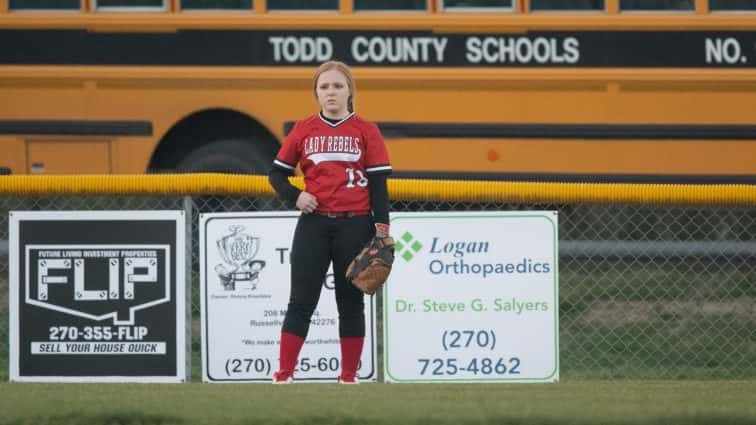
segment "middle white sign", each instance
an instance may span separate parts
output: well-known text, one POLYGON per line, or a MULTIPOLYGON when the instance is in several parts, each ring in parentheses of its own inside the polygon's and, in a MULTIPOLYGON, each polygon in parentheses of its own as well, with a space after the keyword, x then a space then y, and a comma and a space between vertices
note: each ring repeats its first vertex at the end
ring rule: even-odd
MULTIPOLYGON (((295 212, 256 212, 252 213, 217 213, 200 215, 200 274, 203 382, 269 382, 278 367, 280 334, 290 294, 290 253, 292 238, 299 214, 295 212)), ((338 331, 338 314, 335 301, 333 272, 331 268, 325 278, 319 302, 312 319, 308 335, 299 357, 295 374, 295 381, 324 382, 336 382, 340 371, 340 347, 338 331)), ((361 381, 376 381, 375 297, 365 296, 366 336, 358 376, 361 381)))

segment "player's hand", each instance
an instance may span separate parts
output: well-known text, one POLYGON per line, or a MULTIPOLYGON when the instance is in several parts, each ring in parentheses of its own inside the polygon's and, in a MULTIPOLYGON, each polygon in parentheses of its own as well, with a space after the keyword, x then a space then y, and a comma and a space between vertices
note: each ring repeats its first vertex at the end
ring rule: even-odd
POLYGON ((375 223, 375 237, 380 238, 384 238, 389 236, 390 226, 389 224, 381 223, 375 223))
POLYGON ((308 192, 302 191, 299 195, 296 201, 296 207, 306 214, 312 213, 318 207, 318 203, 316 197, 308 192))

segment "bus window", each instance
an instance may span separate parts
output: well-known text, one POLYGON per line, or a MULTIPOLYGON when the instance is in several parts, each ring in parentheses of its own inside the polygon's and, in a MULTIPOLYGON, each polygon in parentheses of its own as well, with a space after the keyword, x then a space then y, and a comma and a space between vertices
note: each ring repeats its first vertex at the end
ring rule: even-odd
POLYGON ((695 0, 620 0, 620 8, 624 11, 678 11, 687 10, 691 11, 695 10, 695 0))
POLYGON ((108 11, 155 11, 166 10, 166 4, 167 0, 93 0, 94 8, 95 10, 108 11))
POLYGON ((486 9, 490 10, 492 9, 508 11, 514 11, 513 0, 442 0, 443 4, 443 9, 449 11, 467 11, 465 10, 476 11, 482 9, 486 9))
POLYGON ((9 0, 9 10, 76 10, 80 9, 80 0, 9 0))
POLYGON ((530 0, 530 11, 545 10, 604 10, 604 0, 530 0))
POLYGON ((181 0, 181 8, 185 10, 252 10, 252 0, 181 0))
POLYGON ((425 10, 427 6, 425 0, 354 0, 354 10, 421 10, 419 11, 425 10))
POLYGON ((339 0, 267 0, 267 10, 338 10, 339 6, 339 0))
POLYGON ((712 11, 756 11, 756 0, 709 0, 709 9, 712 11))

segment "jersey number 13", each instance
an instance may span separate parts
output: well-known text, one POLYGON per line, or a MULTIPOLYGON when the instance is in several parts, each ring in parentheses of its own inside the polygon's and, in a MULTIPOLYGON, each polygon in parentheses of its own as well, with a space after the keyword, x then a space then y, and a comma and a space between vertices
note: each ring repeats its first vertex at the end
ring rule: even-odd
POLYGON ((345 170, 348 176, 348 181, 346 187, 349 188, 354 188, 356 183, 357 186, 364 187, 368 186, 368 179, 361 170, 355 170, 351 168, 346 168, 345 170), (358 179, 357 179, 355 183, 355 174, 357 174, 358 179))

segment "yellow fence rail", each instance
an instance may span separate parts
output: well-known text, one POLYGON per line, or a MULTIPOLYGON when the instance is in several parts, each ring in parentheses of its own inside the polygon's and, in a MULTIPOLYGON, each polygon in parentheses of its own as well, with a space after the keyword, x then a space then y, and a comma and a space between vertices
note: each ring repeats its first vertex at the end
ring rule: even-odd
MULTIPOLYGON (((617 184, 509 182, 436 180, 389 179, 390 198, 394 200, 477 202, 546 203, 603 203, 658 204, 741 205, 756 205, 756 185, 734 184, 699 185, 669 184, 617 184)), ((64 195, 207 195, 274 196, 266 176, 211 174, 160 174, 156 175, 76 175, 54 176, 0 176, 0 195, 33 196, 64 195)), ((296 177, 291 180, 298 187, 303 188, 302 177, 296 177)))

